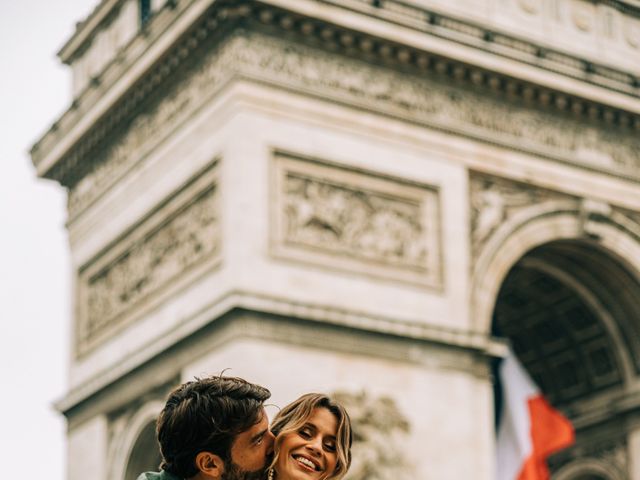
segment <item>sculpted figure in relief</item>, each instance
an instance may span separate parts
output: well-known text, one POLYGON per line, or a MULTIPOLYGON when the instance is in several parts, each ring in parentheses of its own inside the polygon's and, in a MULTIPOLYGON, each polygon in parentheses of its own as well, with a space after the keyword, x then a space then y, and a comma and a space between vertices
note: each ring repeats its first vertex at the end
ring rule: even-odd
POLYGON ((570 196, 544 189, 505 179, 484 175, 472 174, 470 181, 471 223, 473 253, 477 254, 495 230, 515 212, 533 205, 554 199, 572 199, 570 196))
POLYGON ((403 451, 403 445, 410 430, 410 423, 400 410, 394 400, 388 397, 374 397, 365 392, 358 393, 336 392, 333 396, 348 409, 352 421, 354 437, 352 450, 353 462, 350 470, 344 480, 413 480, 416 476, 410 463, 405 457, 403 451))
POLYGON ((533 204, 535 197, 532 191, 523 188, 519 189, 514 185, 499 184, 488 178, 476 179, 472 181, 472 193, 471 197, 472 207, 472 235, 474 245, 479 245, 485 242, 494 230, 507 218, 508 210, 533 204))
POLYGON ((420 221, 423 216, 419 204, 388 197, 368 191, 355 189, 315 179, 289 175, 286 178, 286 203, 285 207, 286 227, 285 237, 288 241, 349 254, 370 259, 413 266, 427 267, 427 251, 424 239, 424 228, 420 221))

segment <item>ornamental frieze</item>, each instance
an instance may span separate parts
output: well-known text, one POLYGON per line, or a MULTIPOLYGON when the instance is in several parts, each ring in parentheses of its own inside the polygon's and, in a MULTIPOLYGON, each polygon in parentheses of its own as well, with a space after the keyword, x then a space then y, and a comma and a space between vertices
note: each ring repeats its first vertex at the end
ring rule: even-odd
POLYGON ((172 197, 168 204, 157 211, 100 258, 83 269, 80 275, 79 316, 79 343, 78 348, 80 352, 112 330, 125 322, 131 310, 155 299, 165 289, 179 287, 182 280, 194 271, 216 261, 220 246, 217 191, 215 184, 206 182, 211 176, 205 175, 198 183, 207 185, 185 201, 185 192, 172 197))
MULTIPOLYGON (((71 189, 69 197, 70 220, 94 200, 203 105, 231 78, 253 79, 305 93, 313 93, 324 99, 378 112, 466 136, 597 170, 637 178, 640 165, 640 137, 634 136, 624 129, 604 129, 575 118, 569 113, 557 113, 533 106, 527 107, 481 91, 469 90, 448 82, 439 82, 437 74, 394 70, 296 43, 256 34, 233 37, 213 53, 203 57, 198 65, 170 87, 164 100, 138 115, 127 132, 116 138, 93 163, 97 166, 71 189)), ((545 99, 540 97, 538 104, 544 105, 545 99)))
POLYGON ((430 79, 374 66, 359 60, 312 49, 301 44, 292 44, 276 39, 267 38, 239 52, 244 69, 254 77, 268 78, 278 85, 304 87, 305 91, 321 91, 323 97, 413 120, 420 120, 436 128, 448 130, 521 149, 534 151, 543 149, 543 153, 564 157, 568 161, 596 168, 613 168, 636 175, 632 168, 640 166, 640 138, 619 133, 611 129, 599 129, 574 120, 570 115, 552 114, 532 107, 527 108, 497 98, 438 82, 435 77, 430 79))
POLYGON ((440 228, 437 190, 432 187, 413 184, 402 180, 349 170, 330 165, 279 155, 276 159, 275 212, 273 220, 274 238, 273 249, 277 256, 366 273, 375 273, 393 278, 437 286, 440 282, 440 228))

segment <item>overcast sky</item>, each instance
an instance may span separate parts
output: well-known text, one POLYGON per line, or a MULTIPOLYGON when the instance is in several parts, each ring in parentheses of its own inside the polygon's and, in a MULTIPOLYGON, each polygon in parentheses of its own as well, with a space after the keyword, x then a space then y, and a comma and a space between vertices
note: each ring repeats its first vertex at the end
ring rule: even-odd
POLYGON ((52 403, 64 394, 67 378, 70 320, 70 274, 67 236, 64 227, 66 194, 56 183, 37 179, 27 152, 33 143, 70 104, 70 71, 59 63, 56 53, 73 31, 76 22, 86 17, 99 0, 0 0, 0 218, 0 371, 3 384, 0 395, 0 454, 3 477, 44 476, 49 480, 62 480, 65 476, 64 421, 53 409, 52 403))

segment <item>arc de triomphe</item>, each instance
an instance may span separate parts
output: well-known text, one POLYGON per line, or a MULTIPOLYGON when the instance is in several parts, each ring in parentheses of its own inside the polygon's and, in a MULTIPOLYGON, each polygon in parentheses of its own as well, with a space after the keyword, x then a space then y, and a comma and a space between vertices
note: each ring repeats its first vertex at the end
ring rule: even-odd
POLYGON ((631 0, 101 0, 58 54, 73 71, 74 102, 31 150, 38 174, 68 188, 68 229, 75 281, 74 339, 68 393, 56 406, 68 419, 68 479, 133 479, 140 470, 156 467, 153 422, 168 389, 177 382, 224 370, 270 387, 280 406, 306 390, 337 392, 351 402, 360 433, 352 479, 493 479, 494 411, 491 365, 505 350, 496 332, 508 337, 522 361, 552 401, 572 419, 577 430, 577 445, 551 460, 556 480, 640 478, 640 2, 631 0))

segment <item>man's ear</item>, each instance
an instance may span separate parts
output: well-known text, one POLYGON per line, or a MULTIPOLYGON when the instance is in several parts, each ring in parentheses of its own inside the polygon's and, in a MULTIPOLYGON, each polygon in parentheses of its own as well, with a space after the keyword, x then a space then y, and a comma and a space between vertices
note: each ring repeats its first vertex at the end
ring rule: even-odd
POLYGON ((217 455, 205 451, 197 454, 195 461, 195 464, 199 471, 200 475, 201 475, 208 479, 212 479, 216 480, 221 479, 224 472, 224 468, 225 466, 223 460, 217 455))

